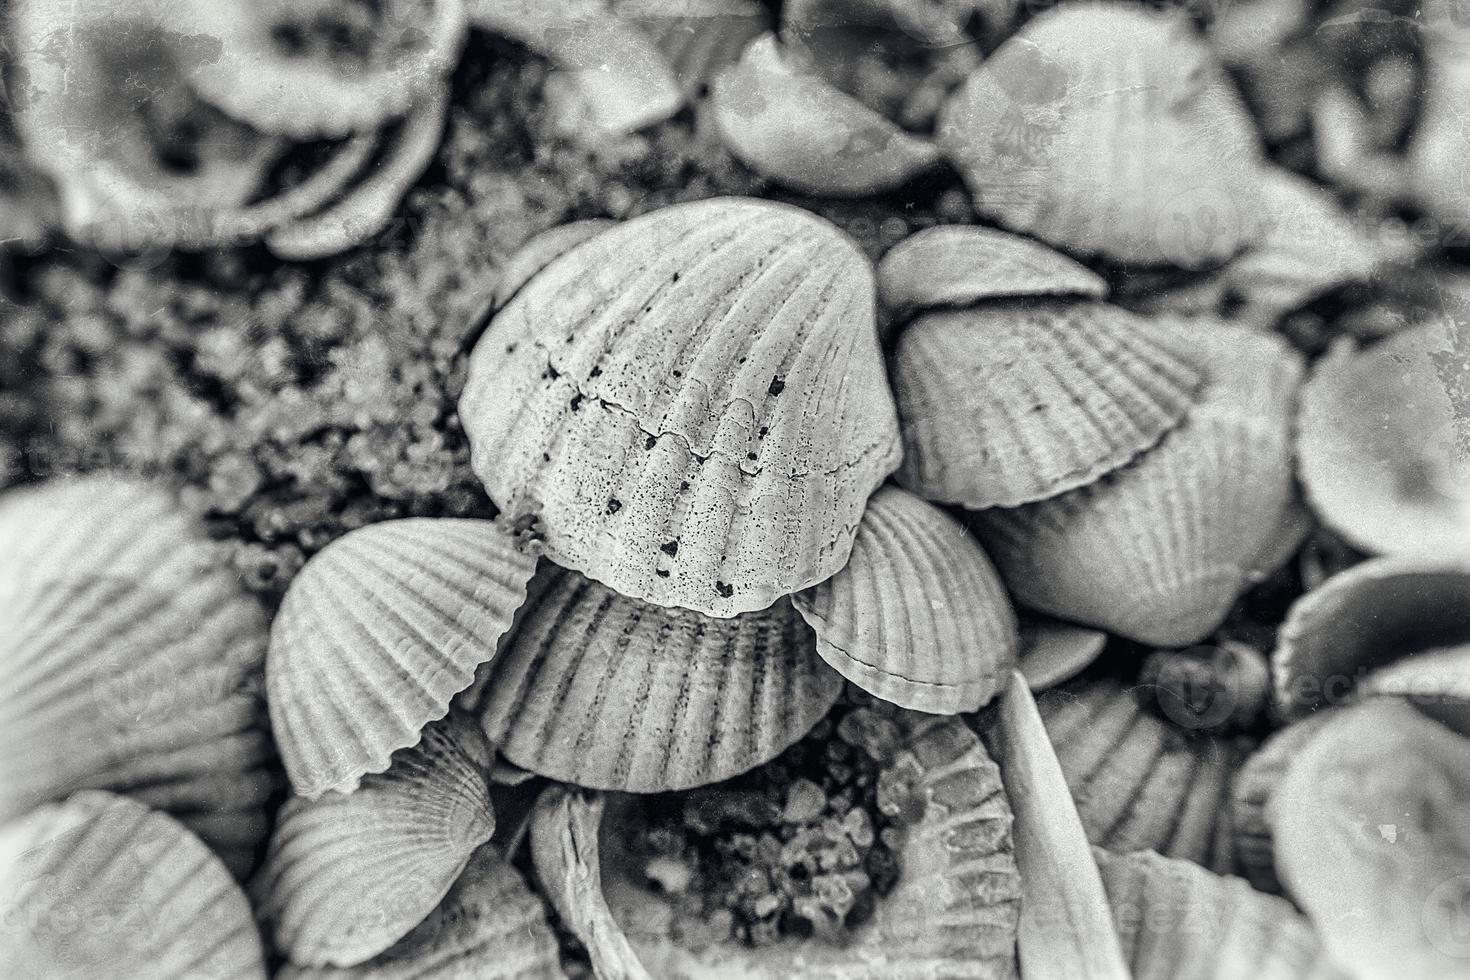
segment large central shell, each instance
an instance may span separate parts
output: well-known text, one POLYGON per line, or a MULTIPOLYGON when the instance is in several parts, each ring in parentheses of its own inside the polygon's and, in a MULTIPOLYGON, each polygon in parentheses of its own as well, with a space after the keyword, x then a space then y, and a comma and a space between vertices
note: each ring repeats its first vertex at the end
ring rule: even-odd
POLYGON ((474 352, 460 411, 473 448, 474 468, 498 505, 516 515, 539 515, 549 556, 632 597, 724 617, 758 609, 831 576, 846 563, 867 498, 900 461, 898 427, 877 344, 872 269, 853 244, 829 224, 795 207, 729 198, 672 207, 613 228, 552 262, 496 317, 474 352))

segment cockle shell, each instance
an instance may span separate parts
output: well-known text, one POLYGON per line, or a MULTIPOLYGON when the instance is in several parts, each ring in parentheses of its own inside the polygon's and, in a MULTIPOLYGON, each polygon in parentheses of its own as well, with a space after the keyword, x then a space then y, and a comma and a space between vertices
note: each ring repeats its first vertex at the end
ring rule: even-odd
POLYGON ((829 577, 845 565, 866 499, 897 464, 900 453, 897 422, 877 346, 871 268, 852 243, 825 221, 794 207, 740 198, 720 198, 671 207, 622 223, 548 265, 495 317, 474 352, 459 411, 472 446, 474 468, 496 502, 511 516, 538 515, 549 557, 635 598, 723 617, 757 609, 829 577))
POLYGON ((172 814, 222 854, 236 874, 247 873, 267 832, 266 800, 277 787, 261 689, 269 622, 259 604, 243 590, 203 528, 161 487, 128 478, 105 475, 47 483, 6 493, 0 500, 0 670, 0 820, 84 788, 110 789, 172 814))
POLYGON ((1313 921, 1333 957, 1362 978, 1463 977, 1468 948, 1460 919, 1470 871, 1470 829, 1463 814, 1470 799, 1470 742, 1403 702, 1385 698, 1337 710, 1290 762, 1285 776, 1266 805, 1274 835, 1276 867, 1287 890, 1313 921))
POLYGON ((663 896, 647 890, 616 844, 625 821, 635 817, 617 796, 586 795, 555 787, 544 793, 532 822, 532 851, 537 874, 550 901, 589 951, 598 974, 640 980, 656 977, 681 980, 710 976, 766 980, 794 976, 837 979, 1010 977, 1015 975, 1015 938, 1019 907, 1019 882, 1011 850, 1011 816, 998 771, 977 738, 960 720, 899 712, 905 743, 891 764, 921 771, 915 787, 927 804, 923 817, 909 827, 903 854, 904 873, 894 891, 879 902, 870 920, 853 932, 851 944, 841 948, 813 940, 789 940, 761 949, 726 943, 696 953, 675 944, 667 932, 670 908, 663 896))
POLYGON ((361 786, 350 794, 329 793, 314 802, 295 796, 282 807, 263 871, 254 884, 264 918, 271 923, 276 945, 296 964, 306 966, 354 966, 382 954, 424 920, 445 896, 477 848, 490 839, 495 824, 487 779, 491 752, 472 722, 455 716, 427 728, 420 743, 395 755, 388 772, 366 776, 361 786))
POLYGON ((1274 732, 1249 756, 1236 774, 1231 789, 1231 825, 1235 840, 1235 863, 1238 870, 1258 891, 1281 892, 1281 884, 1276 874, 1272 831, 1266 812, 1267 802, 1285 774, 1287 767, 1326 720, 1333 716, 1332 712, 1324 710, 1313 713, 1274 732))
POLYGON ((1449 312, 1442 318, 1398 333, 1361 352, 1354 352, 1350 341, 1341 340, 1317 366, 1304 389, 1299 422, 1300 469, 1308 500, 1323 522, 1363 550, 1374 553, 1412 553, 1470 556, 1470 387, 1470 330, 1449 312))
POLYGON ((898 487, 886 486, 871 496, 859 527, 848 565, 829 580, 794 596, 791 602, 816 632, 816 651, 839 673, 869 693, 907 708, 939 714, 978 710, 998 692, 1017 658, 1018 638, 1015 616, 995 568, 963 526, 939 510, 898 487))
POLYGON ((393 752, 416 743, 425 724, 447 714, 452 697, 472 683, 477 666, 491 659, 523 599, 537 560, 497 521, 413 518, 380 523, 348 533, 312 558, 291 583, 272 627, 267 677, 271 721, 288 775, 297 794, 313 799, 329 789, 350 789, 363 774, 385 771, 393 752))
POLYGON ((842 677, 819 660, 812 631, 784 599, 767 609, 722 620, 629 599, 596 582, 546 563, 484 687, 481 716, 488 737, 513 764, 560 781, 591 788, 651 792, 693 787, 726 779, 770 760, 809 731, 831 708, 842 692, 842 677))
POLYGON ((497 309, 506 305, 533 277, 554 260, 579 245, 613 226, 615 222, 610 219, 586 219, 555 226, 534 236, 509 258, 500 269, 500 278, 495 291, 494 305, 497 309))
POLYGON ((1185 421, 1140 459, 1093 484, 1052 499, 1011 509, 992 509, 973 514, 973 525, 1019 604, 1161 647, 1181 647, 1200 641, 1218 626, 1251 577, 1292 491, 1289 436, 1291 408, 1302 369, 1300 358, 1279 338, 1221 324, 1203 323, 1191 331, 1173 328, 1191 347, 1208 383, 1185 421))
POLYGON ((1051 497, 1091 483, 1131 461, 1180 424, 1200 388, 1202 372, 1175 351, 1175 338, 1160 338, 1150 324, 1117 307, 1093 301, 1027 299, 991 301, 967 309, 925 312, 901 334, 893 363, 893 384, 903 428, 905 455, 897 480, 927 498, 976 508, 1017 505, 1051 497))
POLYGON ((1096 661, 1107 645, 1108 638, 1105 632, 1034 614, 1019 615, 1020 669, 1032 691, 1038 693, 1075 677, 1096 661))
POLYGON ((203 977, 225 980, 265 980, 267 974, 262 946, 247 899, 218 858, 173 819, 132 800, 103 791, 83 790, 61 803, 46 805, 0 828, 0 894, 5 895, 5 942, 0 944, 0 974, 10 979, 81 980, 104 977, 186 980, 203 977))

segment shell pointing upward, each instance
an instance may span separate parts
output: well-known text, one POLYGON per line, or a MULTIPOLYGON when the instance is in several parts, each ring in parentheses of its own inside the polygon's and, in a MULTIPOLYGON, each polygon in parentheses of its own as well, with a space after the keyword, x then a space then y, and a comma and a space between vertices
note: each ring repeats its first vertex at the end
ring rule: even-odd
POLYGON ((846 563, 866 499, 900 459, 897 423, 877 347, 873 272, 855 246, 830 225, 797 208, 743 199, 716 199, 659 210, 604 233, 548 265, 493 321, 474 352, 460 411, 473 448, 473 466, 496 503, 512 515, 539 515, 549 557, 635 598, 725 617, 756 609, 831 576, 846 563))

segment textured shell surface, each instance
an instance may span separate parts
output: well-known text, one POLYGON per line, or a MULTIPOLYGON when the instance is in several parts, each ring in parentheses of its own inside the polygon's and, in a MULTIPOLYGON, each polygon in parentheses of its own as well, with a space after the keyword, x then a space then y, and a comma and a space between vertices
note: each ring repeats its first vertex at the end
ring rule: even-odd
POLYGON ((848 565, 829 580, 794 596, 791 602, 816 632, 816 651, 839 673, 871 694, 910 709, 939 714, 978 710, 999 691, 1016 660, 1019 642, 1015 614, 993 565, 962 525, 918 497, 888 485, 873 495, 863 516, 848 565))
POLYGON ((423 921, 443 899, 478 847, 490 839, 495 824, 487 777, 491 753, 472 721, 453 716, 428 728, 417 745, 397 753, 388 772, 367 776, 352 794, 329 793, 314 801, 294 796, 282 807, 263 870, 252 885, 278 946, 292 962, 302 966, 356 966, 383 954, 423 921))
POLYGON ((1033 692, 1040 692, 1071 679, 1084 671, 1101 656, 1109 640, 1105 632, 1035 614, 1021 614, 1019 619, 1020 658, 1019 667, 1033 692))
POLYGON ((488 737, 511 763, 560 781, 591 788, 649 792, 688 788, 727 779, 771 759, 808 732, 842 694, 842 677, 819 659, 812 630, 784 598, 768 609, 722 619, 627 598, 593 580, 545 562, 500 657, 491 665, 481 698, 481 719, 488 737))
POLYGON ((975 509, 1016 505, 1052 497, 1093 482, 1133 460, 1181 423, 1201 386, 1202 372, 1176 350, 1177 340, 1159 337, 1149 323, 1115 306, 1095 301, 1014 299, 922 314, 900 337, 891 368, 903 431, 905 455, 897 480, 925 497, 975 509))
POLYGON ((491 659, 524 599, 537 562, 522 542, 499 522, 467 519, 411 518, 384 522, 348 533, 314 556, 291 583, 272 627, 267 669, 269 711, 286 770, 296 793, 312 799, 328 790, 350 788, 363 774, 385 771, 393 752, 416 743, 425 725, 446 715, 452 698, 472 683, 478 666, 491 659))
POLYGON ((1283 889, 1275 869, 1273 837, 1266 810, 1267 803, 1284 776, 1288 765, 1309 741, 1322 724, 1332 717, 1332 712, 1322 709, 1273 732, 1245 761, 1236 774, 1231 787, 1230 823, 1235 842, 1235 862, 1238 870, 1257 890, 1278 894, 1283 889))
POLYGON ((51 482, 6 493, 0 500, 0 663, 6 680, 0 689, 0 820, 84 788, 115 790, 175 816, 216 849, 238 875, 246 875, 267 832, 266 801, 276 787, 262 681, 269 626, 263 609, 240 585, 200 525, 162 488, 132 479, 106 475, 51 482))
POLYGON ((900 460, 898 426, 876 341, 873 272, 863 255, 833 226, 795 207, 738 198, 719 198, 660 210, 616 226, 547 266, 495 317, 474 352, 460 408, 477 473, 493 498, 510 516, 538 515, 548 556, 631 597, 723 617, 767 607, 776 599, 828 578, 846 563, 866 499, 900 460))
POLYGON ((62 803, 48 804, 0 827, 0 889, 6 904, 5 942, 0 944, 0 973, 10 979, 87 980, 101 976, 166 980, 266 980, 265 954, 249 903, 227 869, 207 847, 173 819, 132 800, 101 790, 82 790, 62 803))

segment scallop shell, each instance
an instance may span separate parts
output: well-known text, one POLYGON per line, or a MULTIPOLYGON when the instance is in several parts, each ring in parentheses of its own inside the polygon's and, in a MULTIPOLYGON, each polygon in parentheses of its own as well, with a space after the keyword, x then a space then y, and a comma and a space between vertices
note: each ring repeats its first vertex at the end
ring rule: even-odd
POLYGON ((816 651, 839 673, 871 694, 907 708, 941 715, 977 710, 998 693, 1015 661, 1019 644, 1015 616, 999 578, 988 558, 960 524, 907 491, 888 485, 873 495, 863 516, 848 565, 831 579, 793 597, 792 604, 817 633, 816 651))
POLYGON ((688 788, 727 779, 771 759, 804 735, 829 711, 843 690, 841 677, 817 659, 813 634, 785 599, 768 609, 722 620, 627 599, 593 580, 547 564, 501 653, 490 670, 480 718, 489 738, 512 764, 557 780, 591 788, 649 792, 688 788))
POLYGON ((1024 614, 1019 617, 1020 669, 1032 691, 1038 693, 1076 677, 1098 659, 1108 642, 1107 634, 1101 631, 1033 614, 1024 614))
POLYGON ((346 968, 286 966, 276 974, 276 980, 567 980, 560 965, 558 941, 547 920, 545 904, 530 890, 517 870, 490 844, 480 848, 435 911, 389 951, 359 966, 346 968))
POLYGON ((824 80, 803 53, 781 44, 773 33, 752 40, 738 62, 716 77, 711 94, 713 117, 725 146, 752 170, 791 189, 816 195, 859 197, 897 188, 938 163, 940 154, 933 144, 911 134, 824 80))
POLYGON ((549 557, 635 598, 723 617, 764 608, 780 597, 827 579, 846 563, 865 500, 899 462, 897 422, 877 346, 871 269, 856 248, 832 226, 799 208, 747 199, 720 198, 666 208, 612 228, 549 265, 493 320, 474 353, 459 411, 472 445, 474 468, 496 502, 512 516, 539 515, 549 557))
POLYGON ((313 799, 329 789, 351 788, 363 774, 385 771, 393 752, 416 743, 425 724, 446 715, 452 697, 472 683, 477 666, 491 659, 523 599, 536 562, 498 523, 475 520, 412 518, 385 522, 350 532, 313 557, 293 580, 272 627, 267 677, 271 721, 288 775, 297 794, 313 799))
POLYGON ((897 480, 924 497, 974 508, 1017 505, 1051 497, 1091 483, 1135 458, 1180 424, 1201 384, 1201 372, 1173 351, 1176 341, 1160 342, 1145 321, 1106 303, 1032 299, 989 302, 970 309, 925 312, 900 336, 893 364, 893 384, 903 427, 905 455, 897 480))
POLYGON ((538 273, 553 261, 582 243, 615 225, 611 219, 588 219, 555 226, 533 237, 511 256, 500 269, 500 278, 495 291, 494 305, 498 309, 505 305, 538 273))
POLYGON ((249 904, 224 866, 201 842, 168 816, 110 792, 86 790, 61 803, 44 806, 0 828, 0 892, 6 900, 6 941, 0 945, 0 976, 54 980, 90 980, 97 977, 142 977, 170 980, 195 978, 265 980, 267 974, 262 947, 249 904))
POLYGON ((1251 577, 1292 491, 1289 437, 1290 410, 1301 371, 1300 358, 1280 338, 1211 323, 1187 334, 1210 381, 1185 422, 1139 460, 1094 484, 1053 499, 1008 510, 994 509, 974 514, 974 525, 1017 602, 1032 608, 1162 647, 1181 647, 1200 641, 1218 626, 1251 577))
POLYGON ((666 933, 670 908, 661 896, 642 888, 614 845, 621 823, 631 817, 616 797, 588 796, 552 787, 538 804, 532 827, 532 850, 537 873, 552 904, 589 951, 599 975, 643 979, 653 976, 675 980, 711 976, 768 980, 793 976, 826 979, 1015 977, 1015 940, 1019 909, 1019 880, 1011 851, 1011 815, 997 769, 974 734, 958 719, 900 713, 906 743, 892 764, 922 770, 918 786, 928 804, 922 820, 910 826, 903 859, 905 872, 894 891, 880 902, 871 919, 853 933, 851 945, 839 948, 813 940, 787 940, 764 949, 725 943, 697 953, 676 945, 666 933))
POLYGON ((1299 424, 1300 469, 1309 502, 1323 522, 1366 552, 1470 555, 1470 410, 1465 379, 1470 373, 1470 333, 1447 318, 1403 331, 1362 352, 1354 353, 1349 342, 1339 342, 1316 367, 1303 392, 1299 424))
POLYGON ((282 808, 264 868, 255 883, 263 916, 271 923, 276 944, 295 964, 306 966, 355 966, 382 954, 423 921, 445 896, 477 848, 490 839, 495 825, 487 778, 491 754, 471 722, 455 717, 427 728, 419 744, 396 755, 387 773, 366 776, 360 788, 349 794, 330 793, 315 801, 292 797, 282 808))
POLYGON ((1360 977, 1462 977, 1469 949, 1460 919, 1466 880, 1470 880, 1470 841, 1463 816, 1470 799, 1470 743, 1402 701, 1380 699, 1337 711, 1290 762, 1284 777, 1266 806, 1274 833, 1276 867, 1289 892, 1316 925, 1330 954, 1360 977))
POLYGON ((83 788, 113 789, 171 813, 221 853, 234 871, 245 875, 268 831, 264 804, 276 787, 261 682, 269 626, 264 611, 242 588, 199 526, 165 490, 138 480, 104 475, 42 484, 0 496, 0 672, 0 821, 83 788))
POLYGON ((1275 869, 1272 830, 1266 814, 1266 805, 1285 773, 1287 767, 1332 713, 1319 711, 1276 731, 1249 756, 1236 775, 1231 790, 1231 824, 1235 840, 1235 863, 1240 873, 1258 890, 1275 893, 1282 891, 1275 869))
POLYGON ((1347 975, 1330 961, 1310 923, 1284 899, 1255 892, 1239 878, 1213 874, 1191 863, 1144 852, 1121 855, 1098 850, 1095 854, 1133 980, 1232 980, 1249 977, 1301 980, 1346 980, 1347 975))
POLYGON ((1073 252, 1101 254, 1123 263, 1193 267, 1215 265, 1250 241, 1260 206, 1260 149, 1250 118, 1186 18, 1126 6, 1074 4, 1039 13, 991 55, 948 100, 938 122, 941 144, 970 186, 977 210, 1015 231, 1029 233, 1073 252))

